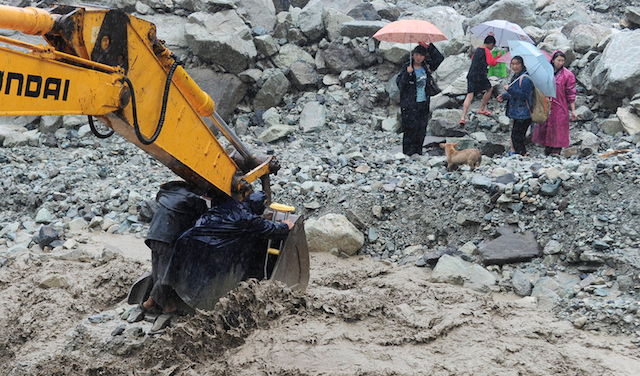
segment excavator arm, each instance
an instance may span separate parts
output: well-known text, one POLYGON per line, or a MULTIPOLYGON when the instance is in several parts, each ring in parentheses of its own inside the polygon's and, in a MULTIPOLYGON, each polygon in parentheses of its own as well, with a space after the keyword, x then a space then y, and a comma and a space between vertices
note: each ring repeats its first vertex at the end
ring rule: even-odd
MULTIPOLYGON (((243 144, 215 111, 215 104, 208 94, 201 90, 178 62, 176 57, 157 39, 155 25, 120 11, 92 6, 76 7, 58 5, 48 10, 36 8, 22 8, 0 5, 0 27, 43 37, 48 45, 35 45, 0 36, 0 116, 49 115, 87 115, 93 131, 99 137, 104 138, 110 135, 98 132, 93 123, 94 116, 110 128, 151 155, 193 186, 212 196, 225 195, 238 199, 251 189, 250 182, 262 179, 262 188, 269 195, 269 175, 278 171, 280 165, 274 156, 255 156, 243 144), (218 130, 237 150, 228 154, 213 133, 218 130), (216 128, 210 128, 203 119, 208 117, 216 128)), ((296 224, 281 249, 270 276, 296 289, 305 290, 309 277, 309 258, 302 217, 293 216, 296 224)), ((230 271, 240 265, 228 265, 230 271)))
POLYGON ((86 115, 97 118, 113 130, 154 157, 192 185, 210 194, 222 194, 240 198, 250 187, 250 183, 261 177, 264 189, 269 190, 269 174, 277 172, 279 166, 275 157, 257 157, 248 150, 215 112, 215 104, 208 94, 200 89, 178 62, 175 56, 157 39, 155 25, 118 10, 94 7, 55 6, 49 11, 33 7, 22 8, 0 5, 0 28, 16 30, 27 34, 40 35, 49 43, 45 46, 34 45, 0 36, 0 42, 12 47, 0 47, 0 115, 86 115), (227 153, 203 118, 209 118, 236 149, 239 155, 235 160, 227 153))

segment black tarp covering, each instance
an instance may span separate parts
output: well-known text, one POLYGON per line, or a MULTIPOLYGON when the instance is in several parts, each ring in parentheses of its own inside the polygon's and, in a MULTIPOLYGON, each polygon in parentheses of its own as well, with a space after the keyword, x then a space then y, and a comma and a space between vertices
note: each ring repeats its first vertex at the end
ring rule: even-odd
MULTIPOLYGON (((262 218, 258 213, 262 213, 264 206, 257 205, 255 201, 242 202, 230 201, 211 209, 201 216, 194 227, 183 233, 177 241, 162 283, 172 286, 181 298, 193 308, 212 309, 220 297, 236 287, 240 281, 250 278, 262 278, 268 237, 277 241, 287 238, 288 226, 284 223, 277 223, 262 218)), ((256 195, 266 198, 262 192, 256 192, 249 197, 256 195)))

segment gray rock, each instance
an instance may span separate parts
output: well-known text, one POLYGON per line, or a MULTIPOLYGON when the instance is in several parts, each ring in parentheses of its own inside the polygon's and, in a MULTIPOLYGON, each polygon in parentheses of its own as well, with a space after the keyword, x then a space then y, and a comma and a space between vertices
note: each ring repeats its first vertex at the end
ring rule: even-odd
POLYGON ((276 22, 276 13, 273 0, 236 0, 235 5, 239 8, 243 8, 245 12, 245 16, 250 22, 253 27, 259 26, 264 28, 269 32, 273 32, 276 22))
POLYGON ((609 118, 611 119, 606 119, 602 121, 598 124, 599 128, 606 134, 612 136, 625 131, 625 129, 619 119, 615 118, 609 118))
POLYGON ((300 125, 305 133, 318 131, 324 129, 326 122, 326 107, 318 102, 314 101, 306 104, 303 109, 300 118, 300 125))
POLYGON ((439 137, 463 137, 468 135, 466 129, 455 121, 442 117, 433 117, 429 120, 428 127, 429 133, 434 136, 439 137))
POLYGON ((373 4, 369 3, 361 3, 348 12, 347 14, 357 20, 373 21, 380 20, 381 18, 373 4))
POLYGON ((518 269, 517 268, 513 275, 511 280, 514 291, 519 296, 523 297, 531 295, 533 286, 526 274, 518 269))
POLYGON ((272 36, 267 34, 268 35, 263 35, 254 37, 254 43, 258 52, 265 56, 272 56, 278 53, 278 47, 274 40, 272 36))
POLYGON ((486 292, 495 284, 496 280, 494 276, 485 269, 478 265, 467 262, 459 258, 444 254, 439 259, 431 275, 431 281, 436 282, 460 285, 479 291, 486 292))
POLYGON ((312 65, 316 64, 314 58, 302 48, 293 44, 286 44, 280 48, 279 53, 273 57, 273 61, 278 68, 284 69, 288 69, 294 62, 298 61, 302 61, 312 65))
POLYGON ((323 60, 330 73, 339 75, 343 70, 353 70, 357 68, 361 65, 352 49, 347 46, 337 42, 331 42, 326 49, 320 51, 323 60))
POLYGON ((36 215, 35 222, 38 223, 48 224, 52 222, 53 220, 53 216, 50 211, 45 208, 41 208, 37 213, 36 215))
POLYGON ((470 20, 469 26, 473 27, 483 22, 496 19, 506 19, 523 27, 532 26, 536 26, 535 3, 533 0, 500 0, 484 10, 470 20))
POLYGON ((65 277, 60 275, 54 274, 56 275, 52 275, 46 276, 39 282, 39 287, 44 288, 59 288, 63 289, 69 287, 69 283, 65 277))
POLYGON ((637 47, 640 43, 640 30, 636 30, 632 32, 621 32, 611 36, 611 40, 605 49, 595 68, 593 80, 594 86, 603 99, 603 105, 609 108, 614 108, 620 105, 622 98, 630 96, 638 92, 638 88, 640 85, 640 51, 637 47))
POLYGON ((299 23, 300 30, 308 37, 310 41, 318 41, 325 35, 325 29, 323 20, 324 12, 324 6, 322 1, 317 0, 313 0, 305 6, 300 14, 299 23))
POLYGON ((640 132, 640 117, 635 114, 628 105, 627 107, 621 107, 617 109, 616 114, 622 125, 622 126, 627 133, 631 135, 635 135, 636 133, 640 132))
POLYGON ((296 89, 301 90, 306 90, 314 88, 319 84, 319 78, 314 65, 308 63, 303 61, 297 61, 290 65, 289 77, 291 82, 296 89))
POLYGON ((280 70, 276 69, 268 72, 264 72, 268 77, 261 88, 256 95, 253 102, 254 110, 267 109, 279 105, 283 98, 290 88, 290 83, 283 73, 280 70))
POLYGON ((387 22, 379 21, 366 21, 355 20, 343 22, 340 32, 341 35, 347 37, 351 38, 364 37, 370 37, 374 34, 380 29, 387 24, 387 22))
POLYGON ((471 180, 471 183, 474 187, 486 190, 490 189, 492 185, 492 183, 491 179, 482 175, 476 174, 474 174, 471 180))
POLYGON ((330 41, 338 40, 342 37, 342 33, 343 23, 355 20, 354 19, 340 11, 330 8, 325 10, 324 17, 323 21, 326 29, 327 35, 327 39, 330 41))
POLYGON ((544 255, 549 255, 558 254, 562 252, 562 246, 558 241, 554 240, 550 240, 545 246, 543 250, 544 255))
POLYGON ((228 120, 247 93, 247 85, 242 82, 237 76, 230 74, 216 72, 210 69, 204 68, 193 68, 188 70, 188 73, 199 86, 203 90, 208 93, 216 105, 215 110, 223 119, 228 120))
POLYGON ((230 73, 239 73, 248 68, 249 62, 257 56, 257 51, 250 30, 234 11, 227 10, 212 14, 200 12, 191 14, 185 27, 186 40, 194 54, 206 62, 218 64, 230 73))
POLYGON ((573 42, 573 47, 574 51, 581 53, 585 53, 592 49, 596 47, 602 38, 604 32, 601 28, 596 25, 587 24, 583 24, 577 26, 571 31, 570 38, 573 42))
POLYGON ((53 133, 57 130, 61 128, 63 124, 63 120, 62 116, 56 115, 52 115, 48 116, 41 116, 39 130, 42 133, 53 133))
POLYGON ((337 214, 327 214, 315 220, 316 219, 308 219, 305 224, 305 229, 309 250, 315 252, 329 252, 333 247, 351 256, 356 253, 364 244, 364 236, 345 216, 337 214))
POLYGON ((436 42, 435 45, 441 52, 451 49, 456 50, 451 44, 457 43, 461 40, 469 41, 465 35, 463 27, 463 24, 466 18, 458 13, 454 8, 447 6, 433 6, 415 13, 410 17, 413 18, 428 21, 435 25, 447 38, 447 41, 436 42))
POLYGON ((529 261, 534 258, 541 256, 541 248, 532 232, 527 232, 523 234, 514 233, 512 229, 506 227, 502 227, 497 230, 500 236, 496 239, 486 242, 482 242, 478 247, 482 262, 486 265, 496 264, 500 265, 505 264, 525 261, 529 261))
POLYGON ((294 127, 282 124, 275 124, 262 132, 257 138, 261 141, 267 143, 273 142, 286 137, 290 134, 294 133, 295 129, 294 127))

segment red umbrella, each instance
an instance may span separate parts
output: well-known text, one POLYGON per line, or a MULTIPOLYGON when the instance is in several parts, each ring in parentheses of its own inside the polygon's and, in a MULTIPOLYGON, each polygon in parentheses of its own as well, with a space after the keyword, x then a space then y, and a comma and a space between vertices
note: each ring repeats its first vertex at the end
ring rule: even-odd
POLYGON ((376 40, 400 43, 423 43, 427 44, 447 40, 447 37, 434 25, 428 21, 407 19, 403 19, 389 23, 376 32, 373 36, 376 40))

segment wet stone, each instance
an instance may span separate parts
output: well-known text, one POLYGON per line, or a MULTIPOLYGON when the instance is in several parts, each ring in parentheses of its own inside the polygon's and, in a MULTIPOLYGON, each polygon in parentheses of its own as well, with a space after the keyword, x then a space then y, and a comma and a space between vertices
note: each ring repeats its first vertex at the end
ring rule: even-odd
POLYGON ((499 265, 511 263, 529 261, 537 257, 541 256, 541 248, 532 232, 527 232, 523 234, 515 233, 509 228, 503 227, 498 229, 498 232, 501 236, 494 240, 482 243, 478 246, 482 261, 486 265, 496 264, 499 265))

